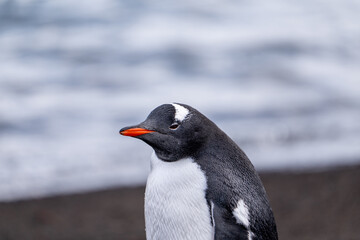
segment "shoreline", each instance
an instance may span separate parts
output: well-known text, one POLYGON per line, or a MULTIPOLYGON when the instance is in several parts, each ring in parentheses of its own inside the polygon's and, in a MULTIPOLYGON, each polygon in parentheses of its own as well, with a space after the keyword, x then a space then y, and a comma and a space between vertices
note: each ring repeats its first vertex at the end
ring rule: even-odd
MULTIPOLYGON (((25 239, 85 239, 89 240, 96 239, 118 239, 141 240, 145 239, 145 226, 143 213, 144 187, 126 187, 83 193, 56 196, 26 200, 19 200, 12 202, 0 202, 0 239, 10 240, 25 239)), ((280 172, 259 172, 264 184, 272 206, 277 224, 280 239, 316 239, 320 240, 357 239, 360 233, 360 170, 360 165, 326 169, 320 171, 298 172, 294 171, 280 172)))

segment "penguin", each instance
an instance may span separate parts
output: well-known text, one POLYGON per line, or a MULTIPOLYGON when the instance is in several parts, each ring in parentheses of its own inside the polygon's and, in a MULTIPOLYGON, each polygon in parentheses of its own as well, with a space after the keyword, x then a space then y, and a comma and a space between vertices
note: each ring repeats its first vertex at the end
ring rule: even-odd
POLYGON ((118 132, 122 135, 134 137, 143 141, 152 147, 154 151, 151 157, 151 170, 147 180, 145 194, 145 219, 146 239, 151 240, 270 240, 278 240, 275 220, 263 185, 254 167, 246 155, 234 141, 229 137, 213 122, 194 108, 185 104, 172 103, 162 105, 154 109, 142 123, 136 125, 123 128, 118 132))

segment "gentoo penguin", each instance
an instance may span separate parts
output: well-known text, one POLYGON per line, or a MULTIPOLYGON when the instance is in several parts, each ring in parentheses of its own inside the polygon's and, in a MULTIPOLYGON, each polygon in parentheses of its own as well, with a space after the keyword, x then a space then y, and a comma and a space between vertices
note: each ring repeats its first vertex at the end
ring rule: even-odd
POLYGON ((121 129, 120 134, 141 139, 155 149, 151 159, 151 171, 147 180, 145 195, 145 214, 146 236, 148 240, 232 240, 236 239, 257 240, 269 240, 278 239, 276 225, 271 208, 261 181, 253 166, 243 151, 221 130, 210 120, 194 108, 184 104, 173 103, 161 105, 152 111, 143 123, 121 129))

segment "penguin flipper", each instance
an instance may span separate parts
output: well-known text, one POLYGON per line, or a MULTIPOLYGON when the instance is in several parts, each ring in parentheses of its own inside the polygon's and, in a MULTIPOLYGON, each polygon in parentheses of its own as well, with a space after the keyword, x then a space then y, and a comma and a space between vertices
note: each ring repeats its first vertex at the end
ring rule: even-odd
POLYGON ((232 240, 248 240, 251 233, 246 227, 242 225, 237 223, 233 215, 233 213, 226 208, 217 205, 211 202, 211 210, 212 222, 214 229, 214 240, 225 240, 223 239, 232 240))

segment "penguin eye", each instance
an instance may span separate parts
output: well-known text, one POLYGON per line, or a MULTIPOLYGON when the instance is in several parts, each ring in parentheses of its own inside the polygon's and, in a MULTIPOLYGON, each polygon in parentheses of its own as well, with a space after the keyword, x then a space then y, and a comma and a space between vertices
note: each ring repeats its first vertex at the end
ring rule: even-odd
POLYGON ((169 128, 173 130, 177 129, 179 126, 179 124, 177 123, 173 123, 169 128))

